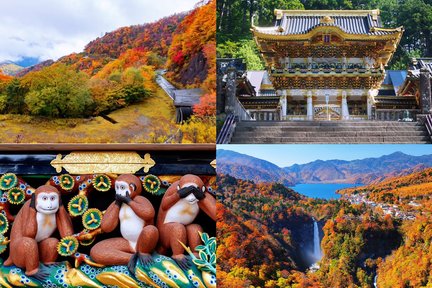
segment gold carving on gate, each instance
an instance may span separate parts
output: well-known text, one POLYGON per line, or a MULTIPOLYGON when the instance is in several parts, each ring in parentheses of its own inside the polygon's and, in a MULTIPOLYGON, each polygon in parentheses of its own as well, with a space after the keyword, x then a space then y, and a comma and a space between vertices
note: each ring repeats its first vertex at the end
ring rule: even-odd
POLYGON ((331 24, 335 23, 334 22, 334 18, 333 20, 330 16, 327 15, 325 16, 321 19, 320 18, 320 23, 331 24))
POLYGON ((71 152, 62 159, 62 155, 58 154, 56 158, 49 163, 56 169, 57 173, 61 173, 64 168, 69 174, 80 174, 107 173, 120 174, 135 173, 142 168, 146 174, 152 166, 153 167, 156 163, 151 157, 149 153, 145 154, 143 159, 137 152, 78 152, 71 152))
POLYGON ((210 164, 215 170, 216 168, 216 164, 217 166, 216 162, 217 162, 215 158, 210 164))

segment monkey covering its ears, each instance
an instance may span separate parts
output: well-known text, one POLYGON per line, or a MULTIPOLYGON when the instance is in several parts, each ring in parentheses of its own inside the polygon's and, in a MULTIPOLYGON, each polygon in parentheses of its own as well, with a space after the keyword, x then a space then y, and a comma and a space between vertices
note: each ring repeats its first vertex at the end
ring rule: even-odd
POLYGON ((46 264, 50 264, 56 261, 58 256, 57 249, 58 239, 50 237, 58 229, 61 238, 74 234, 71 218, 62 204, 60 192, 55 187, 48 185, 44 185, 37 188, 31 199, 25 203, 17 215, 12 227, 10 238, 10 250, 9 257, 4 263, 5 267, 13 264, 25 270, 28 277, 39 273, 39 262, 46 264))

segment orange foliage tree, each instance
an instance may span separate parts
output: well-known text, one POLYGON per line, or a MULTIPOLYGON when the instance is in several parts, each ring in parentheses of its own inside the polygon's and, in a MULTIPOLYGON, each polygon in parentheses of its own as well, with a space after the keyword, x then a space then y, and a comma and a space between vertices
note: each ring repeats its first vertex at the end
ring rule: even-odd
POLYGON ((195 105, 193 108, 194 114, 199 117, 212 116, 216 115, 216 94, 217 93, 214 92, 203 95, 200 99, 200 103, 195 105))
POLYGON ((216 0, 211 0, 206 3, 202 2, 200 7, 196 8, 188 15, 184 19, 179 26, 172 41, 172 44, 168 52, 167 69, 168 70, 167 77, 171 80, 182 86, 191 85, 196 87, 202 85, 205 81, 207 90, 214 90, 216 73, 215 53, 216 35, 216 0))

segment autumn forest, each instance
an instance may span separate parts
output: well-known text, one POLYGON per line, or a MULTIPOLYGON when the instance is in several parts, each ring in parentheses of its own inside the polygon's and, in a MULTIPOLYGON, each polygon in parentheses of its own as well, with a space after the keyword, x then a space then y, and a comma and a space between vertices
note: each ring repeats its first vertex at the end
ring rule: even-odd
POLYGON ((329 200, 307 197, 280 183, 245 180, 219 173, 217 182, 219 199, 217 228, 218 238, 218 286, 223 287, 402 287, 428 287, 432 282, 430 276, 432 256, 430 244, 432 223, 430 187, 432 168, 418 165, 395 176, 380 178, 367 185, 339 190, 340 199, 329 200), (316 263, 311 255, 315 241, 314 237, 318 237, 322 258, 316 263), (319 236, 314 233, 314 221, 319 229, 319 236))
POLYGON ((215 1, 200 1, 192 11, 172 15, 151 23, 120 28, 88 43, 83 52, 70 54, 55 61, 49 60, 19 71, 13 76, 0 73, 0 118, 4 124, 0 129, 6 137, 2 137, 2 142, 28 143, 33 142, 157 142, 206 143, 214 142, 215 86, 215 1), (200 99, 192 108, 195 112, 193 116, 177 125, 175 119, 175 108, 171 99, 157 84, 156 77, 165 77, 177 89, 201 88, 202 93, 200 99), (112 134, 97 132, 107 129, 117 132, 112 134), (40 135, 34 135, 34 129, 40 130, 40 135), (63 131, 55 136, 51 131, 63 131))

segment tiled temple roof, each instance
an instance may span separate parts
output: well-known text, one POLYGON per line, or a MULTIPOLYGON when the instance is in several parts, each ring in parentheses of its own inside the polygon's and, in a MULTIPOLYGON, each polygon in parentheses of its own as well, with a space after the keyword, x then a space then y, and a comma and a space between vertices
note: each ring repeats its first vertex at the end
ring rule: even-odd
POLYGON ((274 27, 252 27, 257 32, 270 35, 294 35, 305 34, 317 27, 324 26, 330 26, 337 27, 346 33, 351 34, 374 35, 386 35, 398 32, 398 29, 383 29, 379 15, 379 10, 355 10, 351 11, 337 10, 275 10, 277 19, 274 27))
POLYGON ((403 85, 401 85, 398 91, 398 94, 415 93, 413 92, 412 91, 412 87, 416 87, 416 91, 418 89, 417 84, 420 78, 420 71, 423 69, 427 69, 429 72, 429 76, 432 80, 432 58, 413 58, 410 64, 408 69, 408 73, 403 85))
POLYGON ((414 58, 409 68, 408 73, 409 77, 415 79, 420 77, 420 70, 422 69, 426 69, 431 73, 430 75, 432 76, 432 58, 414 58))

